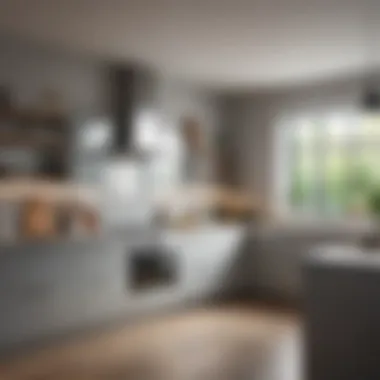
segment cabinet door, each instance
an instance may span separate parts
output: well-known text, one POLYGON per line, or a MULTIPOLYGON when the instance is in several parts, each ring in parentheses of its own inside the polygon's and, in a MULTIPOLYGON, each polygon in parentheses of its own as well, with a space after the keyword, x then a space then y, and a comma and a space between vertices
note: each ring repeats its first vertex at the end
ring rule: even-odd
POLYGON ((177 263, 178 277, 177 286, 181 295, 182 300, 192 296, 193 293, 192 288, 194 285, 194 273, 196 273, 195 266, 196 260, 193 259, 192 254, 191 245, 191 241, 186 234, 178 233, 173 233, 169 233, 163 234, 162 238, 162 242, 165 247, 176 255, 177 263))
POLYGON ((128 304, 128 294, 124 290, 123 270, 122 266, 125 248, 122 242, 103 243, 99 241, 91 243, 72 243, 29 245, 27 249, 20 246, 20 251, 12 250, 5 252, 0 264, 0 345, 20 341, 39 338, 50 333, 64 332, 71 328, 80 326, 100 320, 110 313, 121 309, 128 304))
POLYGON ((198 298, 203 298, 224 290, 230 285, 229 277, 239 253, 239 243, 241 239, 241 231, 225 231, 221 229, 212 230, 206 229, 193 232, 172 234, 167 240, 167 244, 180 251, 182 256, 183 287, 188 296, 194 296, 198 298))
POLYGON ((216 236, 210 236, 202 237, 198 243, 197 252, 198 250, 198 266, 200 267, 199 274, 200 281, 206 295, 215 295, 227 291, 231 284, 231 280, 235 267, 239 253, 238 241, 232 236, 224 235, 217 238, 216 236))

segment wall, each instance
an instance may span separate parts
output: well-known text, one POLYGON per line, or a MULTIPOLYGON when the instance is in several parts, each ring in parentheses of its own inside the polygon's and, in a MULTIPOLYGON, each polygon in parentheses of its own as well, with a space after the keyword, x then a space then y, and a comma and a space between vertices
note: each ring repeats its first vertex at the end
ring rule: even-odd
MULTIPOLYGON (((232 150, 229 154, 236 159, 233 182, 260 199, 262 205, 269 215, 275 216, 277 207, 276 178, 278 171, 276 160, 279 151, 276 139, 276 129, 286 124, 289 117, 299 114, 356 109, 359 103, 364 80, 354 79, 331 82, 286 89, 280 91, 261 93, 229 94, 221 98, 221 111, 224 124, 232 150)), ((262 233, 261 227, 252 229, 252 240, 248 249, 251 255, 250 276, 248 282, 250 286, 263 292, 289 298, 299 297, 302 293, 301 270, 303 257, 314 245, 343 240, 358 241, 366 229, 347 228, 328 225, 309 226, 295 225, 276 220, 274 216, 262 233)))
POLYGON ((27 44, 16 39, 2 36, 0 40, 0 83, 11 86, 16 103, 27 106, 35 103, 43 90, 50 89, 58 90, 62 95, 63 104, 71 111, 100 112, 104 110, 104 88, 105 82, 101 74, 103 68, 101 62, 86 56, 65 52, 36 45, 27 44))
MULTIPOLYGON (((9 85, 12 90, 15 102, 21 105, 33 105, 45 89, 56 89, 62 96, 63 105, 68 109, 69 113, 83 115, 88 114, 103 115, 107 110, 107 104, 108 98, 105 60, 88 55, 44 46, 29 44, 14 38, 0 36, 0 84, 9 85)), ((199 119, 208 136, 212 133, 217 123, 217 107, 215 98, 212 93, 197 87, 177 81, 167 77, 161 77, 161 87, 159 93, 159 120, 166 126, 177 129, 180 125, 180 119, 185 115, 192 115, 199 119)))
POLYGON ((285 125, 289 117, 311 113, 348 110, 353 110, 358 106, 364 81, 359 78, 343 81, 337 81, 294 88, 289 88, 278 91, 259 93, 232 94, 222 97, 222 118, 229 121, 223 125, 230 130, 231 138, 234 142, 235 149, 234 153, 239 157, 236 168, 237 174, 237 182, 257 195, 270 211, 273 204, 275 173, 276 168, 275 161, 277 151, 276 146, 276 129, 285 125))
MULTIPOLYGON (((33 105, 44 90, 53 89, 61 94, 63 104, 70 114, 72 127, 77 133, 90 118, 107 116, 107 80, 104 61, 97 57, 68 51, 64 51, 46 46, 28 44, 15 38, 0 36, 0 84, 9 85, 14 96, 14 101, 22 106, 33 105)), ((198 118, 205 129, 210 141, 217 124, 217 109, 213 96, 206 91, 181 83, 170 78, 161 78, 161 88, 159 94, 159 111, 158 119, 164 127, 172 129, 179 137, 180 118, 185 114, 193 115, 198 118)), ((108 166, 108 157, 105 151, 100 151, 95 154, 84 154, 84 149, 78 148, 72 156, 73 176, 78 180, 97 185, 102 181, 105 166, 108 166)), ((183 153, 177 159, 173 159, 168 187, 188 180, 183 176, 184 160, 183 153)), ((212 176, 212 166, 208 164, 208 168, 197 174, 197 179, 210 180, 212 176)), ((115 212, 108 220, 117 223, 124 223, 125 219, 117 217, 115 212)), ((139 212, 136 212, 136 218, 140 218, 139 212)), ((145 203, 144 198, 140 203, 145 203)))
MULTIPOLYGON (((197 180, 208 183, 215 179, 214 173, 215 161, 215 135, 220 123, 219 114, 219 105, 216 96, 211 92, 204 91, 194 86, 182 84, 169 79, 164 78, 160 99, 160 108, 162 109, 163 123, 170 128, 179 129, 183 116, 190 116, 196 118, 204 129, 209 152, 206 158, 204 167, 199 169, 199 171, 193 180, 197 180)), ((185 181, 191 181, 191 178, 183 177, 187 174, 182 171, 184 164, 184 156, 180 168, 181 172, 180 177, 185 181)))

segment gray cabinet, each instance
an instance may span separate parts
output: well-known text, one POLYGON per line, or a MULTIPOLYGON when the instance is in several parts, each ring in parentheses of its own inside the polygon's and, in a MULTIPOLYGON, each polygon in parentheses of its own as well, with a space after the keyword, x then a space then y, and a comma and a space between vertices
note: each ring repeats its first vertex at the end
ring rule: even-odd
POLYGON ((93 323, 105 318, 114 312, 122 310, 128 303, 128 295, 124 289, 123 255, 124 251, 122 243, 114 242, 112 244, 95 241, 89 242, 24 245, 1 248, 0 272, 0 348, 9 344, 15 344, 19 341, 25 341, 52 334, 81 326, 89 322, 93 323))
POLYGON ((178 272, 178 282, 141 292, 134 291, 129 285, 130 263, 129 258, 134 246, 155 242, 156 237, 147 238, 147 234, 127 233, 121 237, 96 239, 78 242, 58 242, 52 243, 5 246, 0 248, 0 350, 19 343, 31 341, 100 323, 128 317, 137 313, 148 312, 164 307, 197 298, 205 299, 228 286, 228 272, 238 253, 238 243, 242 237, 242 228, 220 230, 216 228, 202 228, 183 233, 172 231, 163 234, 162 242, 174 254, 178 272))
POLYGON ((379 327, 380 315, 379 297, 380 291, 380 261, 377 252, 362 252, 354 247, 342 246, 337 250, 332 247, 323 248, 314 255, 308 258, 304 271, 306 311, 306 330, 307 378, 311 380, 330 380, 343 379, 347 380, 366 379, 380 379, 380 367, 378 363, 378 358, 380 354, 380 331, 379 327))

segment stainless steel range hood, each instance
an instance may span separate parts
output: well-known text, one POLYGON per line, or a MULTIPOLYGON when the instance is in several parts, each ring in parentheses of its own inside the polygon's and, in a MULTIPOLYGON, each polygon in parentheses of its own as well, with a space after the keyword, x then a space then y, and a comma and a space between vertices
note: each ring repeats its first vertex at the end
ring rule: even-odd
POLYGON ((113 157, 121 158, 136 159, 140 160, 148 157, 149 153, 138 143, 137 135, 143 115, 148 113, 152 114, 157 111, 158 80, 155 74, 151 69, 138 65, 115 64, 110 66, 110 104, 113 133, 113 142, 111 152, 113 157))

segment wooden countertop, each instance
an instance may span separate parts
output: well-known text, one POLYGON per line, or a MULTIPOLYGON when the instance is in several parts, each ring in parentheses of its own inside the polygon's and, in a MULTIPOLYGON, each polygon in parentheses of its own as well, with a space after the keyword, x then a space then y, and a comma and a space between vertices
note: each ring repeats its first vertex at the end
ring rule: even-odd
POLYGON ((30 179, 22 179, 8 180, 0 180, 0 201, 5 201, 9 202, 16 201, 22 201, 31 197, 42 198, 46 201, 59 202, 64 202, 79 201, 84 203, 93 204, 100 200, 100 195, 97 189, 71 182, 30 179))

